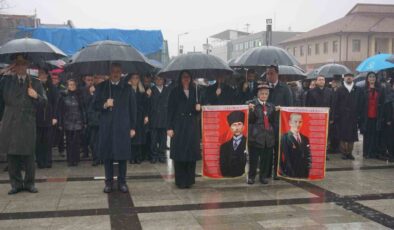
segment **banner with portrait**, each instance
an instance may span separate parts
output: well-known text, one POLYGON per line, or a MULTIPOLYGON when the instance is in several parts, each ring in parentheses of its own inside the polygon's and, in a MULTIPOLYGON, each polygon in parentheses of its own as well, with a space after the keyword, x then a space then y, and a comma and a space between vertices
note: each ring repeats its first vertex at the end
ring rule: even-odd
POLYGON ((211 178, 232 178, 241 176, 245 174, 245 169, 247 158, 247 145, 248 123, 248 105, 231 105, 227 106, 202 106, 202 148, 203 158, 202 175, 211 178))
POLYGON ((329 108, 316 108, 294 107, 282 107, 280 111, 280 117, 278 163, 278 169, 277 173, 279 177, 297 180, 322 180, 325 176, 326 157, 329 117, 329 108))

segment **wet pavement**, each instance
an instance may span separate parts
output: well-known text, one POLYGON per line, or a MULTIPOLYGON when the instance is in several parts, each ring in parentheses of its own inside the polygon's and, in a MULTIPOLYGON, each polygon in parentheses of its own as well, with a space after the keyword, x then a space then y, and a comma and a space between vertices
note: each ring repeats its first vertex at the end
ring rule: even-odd
MULTIPOLYGON (((40 193, 34 194, 23 192, 12 196, 6 195, 9 189, 8 174, 0 171, 0 229, 95 229, 242 229, 394 229, 394 164, 379 160, 363 160, 358 143, 354 153, 356 161, 342 160, 340 154, 332 154, 327 164, 326 180, 316 182, 271 181, 268 185, 255 184, 247 186, 245 178, 222 180, 213 180, 201 177, 201 161, 198 165, 197 172, 198 176, 194 187, 188 191, 175 188, 171 163, 165 164, 153 164, 146 162, 139 165, 128 165, 128 176, 127 180, 130 190, 126 195, 116 191, 108 195, 102 192, 104 171, 103 166, 92 167, 90 161, 82 161, 78 167, 67 167, 65 161, 55 153, 55 161, 52 169, 37 169, 37 187, 40 193)), ((2 162, 0 168, 6 167, 2 162)))

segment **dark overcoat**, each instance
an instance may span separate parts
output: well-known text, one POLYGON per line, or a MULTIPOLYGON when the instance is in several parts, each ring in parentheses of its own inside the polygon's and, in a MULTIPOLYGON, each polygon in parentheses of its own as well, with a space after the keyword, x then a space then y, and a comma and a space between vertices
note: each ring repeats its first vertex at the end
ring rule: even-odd
POLYGON ((169 87, 163 86, 163 89, 161 93, 160 92, 157 88, 158 87, 153 87, 151 88, 152 92, 152 94, 150 98, 150 103, 149 118, 150 128, 161 128, 165 129, 167 126, 168 103, 168 101, 171 90, 169 87))
POLYGON ((138 145, 145 144, 146 140, 146 134, 147 124, 144 124, 144 118, 148 116, 149 110, 149 101, 145 93, 137 90, 137 93, 130 85, 130 87, 133 91, 135 95, 136 101, 137 114, 136 119, 136 134, 131 140, 131 144, 136 145, 138 145))
POLYGON ((2 124, 0 128, 0 154, 31 156, 35 154, 36 136, 36 120, 37 106, 45 106, 47 99, 44 90, 40 81, 27 75, 27 77, 22 86, 19 85, 18 77, 15 75, 11 76, 4 76, 0 82, 0 110, 2 115, 2 124), (35 99, 28 96, 27 91, 30 83, 32 87, 37 93, 39 98, 35 99))
POLYGON ((266 111, 266 115, 264 115, 263 111, 263 107, 256 99, 252 101, 255 106, 255 110, 249 112, 249 132, 248 137, 249 145, 260 148, 269 148, 274 147, 275 143, 275 136, 274 131, 277 125, 275 113, 275 109, 274 105, 270 103, 266 103, 267 110, 266 111), (264 117, 267 116, 271 127, 264 127, 264 117))
POLYGON ((103 82, 98 85, 96 89, 96 94, 94 100, 94 105, 96 110, 101 111, 99 129, 99 134, 98 155, 101 159, 124 160, 130 159, 131 145, 130 131, 136 128, 136 118, 137 112, 135 95, 125 79, 122 79, 118 85, 112 85, 109 80, 103 82), (104 105, 106 100, 111 97, 114 101, 114 107, 111 109, 104 109, 104 105))

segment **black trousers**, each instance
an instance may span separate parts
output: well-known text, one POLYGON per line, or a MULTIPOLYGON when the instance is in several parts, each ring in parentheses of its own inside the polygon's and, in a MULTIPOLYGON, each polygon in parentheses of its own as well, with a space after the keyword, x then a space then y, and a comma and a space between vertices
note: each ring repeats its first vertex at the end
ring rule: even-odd
POLYGON ((363 136, 363 155, 368 157, 369 158, 375 158, 377 157, 378 149, 378 139, 377 124, 377 120, 368 118, 367 121, 366 128, 365 132, 363 136))
POLYGON ((38 167, 42 168, 43 167, 48 167, 52 165, 52 141, 53 143, 52 127, 37 127, 36 148, 35 154, 36 156, 36 160, 38 167))
POLYGON ((81 132, 81 140, 80 144, 82 148, 83 155, 86 157, 89 156, 89 149, 90 133, 90 129, 86 128, 84 128, 81 132))
POLYGON ((151 130, 151 158, 154 159, 165 159, 166 144, 167 138, 166 129, 157 128, 151 130))
POLYGON ((98 157, 97 153, 98 149, 98 143, 99 131, 99 127, 89 127, 90 136, 89 145, 92 152, 92 159, 95 163, 96 162, 98 161, 98 157))
POLYGON ((259 167, 259 179, 263 179, 269 177, 271 173, 273 161, 273 148, 259 148, 251 146, 249 146, 249 167, 248 178, 250 179, 254 179, 256 175, 257 167, 258 165, 259 167))
POLYGON ((145 144, 142 145, 142 155, 141 160, 147 160, 151 159, 151 132, 150 130, 146 130, 146 137, 145 144))
MULTIPOLYGON (((111 184, 113 183, 114 173, 114 160, 106 159, 105 161, 104 159, 105 177, 105 183, 107 184, 111 184)), ((121 160, 119 161, 118 162, 118 179, 117 177, 118 183, 119 185, 124 184, 126 184, 127 163, 127 161, 125 160, 121 160)))
POLYGON ((196 163, 195 161, 189 162, 174 161, 175 180, 175 184, 179 187, 189 187, 194 184, 195 184, 195 175, 196 163))
POLYGON ((388 156, 392 159, 394 159, 394 124, 393 124, 385 126, 385 130, 386 136, 385 136, 389 155, 391 156, 388 156))
POLYGON ((130 160, 142 160, 142 149, 143 145, 137 144, 132 144, 131 147, 131 151, 130 160))
POLYGON ((80 160, 80 149, 81 135, 81 131, 79 130, 71 131, 67 130, 65 131, 66 137, 66 142, 67 160, 68 164, 77 164, 80 160))
POLYGON ((65 150, 65 137, 64 139, 65 134, 64 130, 61 130, 57 127, 53 127, 53 134, 54 138, 53 143, 53 147, 57 147, 59 152, 59 153, 63 153, 65 150))
POLYGON ((8 167, 9 179, 10 177, 11 186, 18 189, 27 188, 34 186, 35 174, 35 159, 34 155, 29 156, 19 155, 7 155, 8 167), (22 178, 22 164, 25 172, 24 178, 22 178))

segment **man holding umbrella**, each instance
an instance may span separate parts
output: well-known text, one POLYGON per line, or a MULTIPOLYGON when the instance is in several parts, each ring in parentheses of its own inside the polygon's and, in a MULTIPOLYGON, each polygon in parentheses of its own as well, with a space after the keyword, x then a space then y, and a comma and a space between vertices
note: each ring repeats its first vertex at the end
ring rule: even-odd
POLYGON ((128 192, 128 188, 126 184, 126 180, 127 162, 130 158, 131 146, 131 138, 135 137, 136 119, 137 114, 135 96, 125 79, 121 79, 122 69, 121 64, 113 63, 110 68, 110 79, 100 83, 97 87, 97 92, 95 96, 94 106, 97 111, 101 111, 99 133, 98 156, 104 161, 105 173, 105 185, 104 192, 108 193, 112 192, 113 178, 114 170, 113 165, 114 161, 118 161, 119 172, 118 175, 118 189, 124 193, 128 192))
POLYGON ((7 154, 8 164, 8 170, 12 188, 7 194, 15 194, 23 190, 33 193, 38 193, 34 183, 35 177, 35 159, 34 159, 36 140, 36 107, 45 104, 47 100, 44 90, 40 81, 30 77, 27 73, 29 63, 25 54, 16 54, 11 57, 13 64, 1 74, 7 73, 10 70, 14 71, 8 76, 4 76, 0 83, 0 111, 4 111, 2 119, 2 125, 0 129, 0 154, 7 154), (21 173, 22 163, 25 171, 25 176, 23 179, 21 173))

